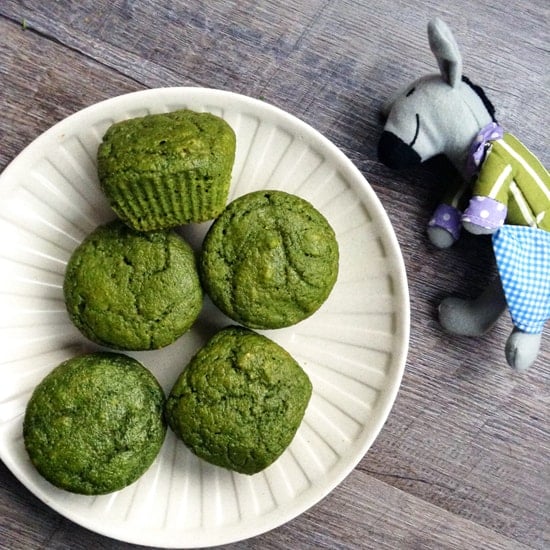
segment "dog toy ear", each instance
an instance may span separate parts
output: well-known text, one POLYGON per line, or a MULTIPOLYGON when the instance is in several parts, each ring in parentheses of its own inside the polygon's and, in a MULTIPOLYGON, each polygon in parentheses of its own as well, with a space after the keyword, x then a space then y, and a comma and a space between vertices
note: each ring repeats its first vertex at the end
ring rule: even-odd
POLYGON ((457 87, 461 81, 462 73, 462 58, 456 41, 449 27, 440 18, 435 18, 428 23, 428 36, 430 47, 438 63, 442 78, 448 84, 453 87, 457 87))

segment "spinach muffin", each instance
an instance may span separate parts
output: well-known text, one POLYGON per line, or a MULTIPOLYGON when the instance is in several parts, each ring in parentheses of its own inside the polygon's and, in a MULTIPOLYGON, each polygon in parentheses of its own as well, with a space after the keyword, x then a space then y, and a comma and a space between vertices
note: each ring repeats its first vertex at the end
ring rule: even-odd
POLYGON ((236 150, 236 136, 229 124, 222 119, 210 113, 179 110, 170 113, 154 114, 122 121, 114 124, 107 130, 99 147, 97 156, 99 181, 104 192, 118 216, 135 229, 145 231, 164 229, 192 222, 201 222, 215 218, 224 208, 227 200, 236 150))
POLYGON ((99 227, 89 235, 73 253, 67 265, 64 282, 64 293, 67 310, 74 325, 89 339, 99 344, 119 350, 145 350, 161 348, 173 342, 190 328, 199 314, 203 304, 203 292, 200 284, 194 252, 186 241, 173 231, 162 231, 143 233, 133 230, 118 220, 99 227))
POLYGON ((24 443, 30 459, 41 475, 54 485, 71 492, 90 495, 109 493, 121 489, 137 480, 150 466, 159 452, 166 434, 166 426, 163 419, 164 393, 154 376, 136 360, 120 354, 110 353, 95 353, 72 358, 62 363, 47 375, 35 389, 27 406, 23 426, 24 443))
POLYGON ((308 376, 288 352, 266 337, 243 327, 228 327, 215 334, 195 355, 174 384, 166 403, 166 417, 170 427, 196 455, 213 464, 245 474, 254 474, 264 469, 276 460, 290 444, 302 420, 312 392, 312 387, 308 376))
POLYGON ((337 279, 339 254, 337 241, 333 230, 323 215, 308 202, 298 196, 279 191, 266 190, 249 193, 234 200, 211 226, 204 240, 199 267, 203 287, 220 310, 232 319, 250 328, 271 329, 293 325, 314 313, 328 297, 337 279))

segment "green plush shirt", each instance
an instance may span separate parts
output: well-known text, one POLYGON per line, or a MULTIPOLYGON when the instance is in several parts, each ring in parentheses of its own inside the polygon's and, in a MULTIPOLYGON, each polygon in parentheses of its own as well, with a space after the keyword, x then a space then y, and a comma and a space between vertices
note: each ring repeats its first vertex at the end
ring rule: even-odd
POLYGON ((507 207, 506 223, 513 225, 525 225, 550 231, 550 176, 548 172, 536 157, 517 139, 509 133, 505 133, 503 139, 493 141, 481 166, 478 177, 473 186, 473 195, 491 198, 501 203, 507 207))

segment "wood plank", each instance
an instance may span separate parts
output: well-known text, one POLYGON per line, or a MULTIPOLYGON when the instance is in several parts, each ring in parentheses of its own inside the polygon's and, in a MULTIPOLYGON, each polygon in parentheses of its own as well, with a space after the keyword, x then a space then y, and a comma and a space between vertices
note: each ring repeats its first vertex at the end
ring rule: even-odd
POLYGON ((12 46, 0 48, 0 104, 4 107, 1 131, 3 145, 0 149, 0 165, 2 169, 28 144, 55 123, 79 110, 103 99, 144 88, 134 82, 123 78, 115 71, 60 45, 57 41, 48 39, 34 32, 22 29, 20 24, 0 17, 0 33, 3 43, 12 46))

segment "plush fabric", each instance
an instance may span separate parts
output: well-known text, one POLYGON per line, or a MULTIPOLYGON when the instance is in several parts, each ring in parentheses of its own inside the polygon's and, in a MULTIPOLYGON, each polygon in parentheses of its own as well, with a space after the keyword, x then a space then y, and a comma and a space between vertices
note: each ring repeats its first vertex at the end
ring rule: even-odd
POLYGON ((493 235, 493 244, 499 272, 509 311, 515 326, 522 331, 532 334, 537 334, 542 332, 545 323, 550 317, 550 233, 533 227, 505 225, 493 235))
POLYGON ((450 233, 455 241, 459 238, 462 226, 461 213, 457 207, 443 203, 438 206, 429 222, 429 227, 438 227, 447 231, 450 233))
POLYGON ((493 121, 492 122, 480 130, 480 131, 472 142, 467 161, 467 173, 472 176, 477 175, 479 168, 486 156, 487 149, 490 145, 492 141, 503 138, 504 133, 502 127, 497 122, 493 121))
POLYGON ((441 324, 449 333, 460 335, 476 335, 496 322, 507 304, 515 326, 505 347, 507 361, 515 370, 526 370, 537 357, 543 325, 550 317, 550 178, 548 172, 530 151, 512 135, 503 131, 496 121, 494 108, 481 88, 473 84, 462 75, 462 58, 457 44, 450 30, 444 22, 436 18, 428 24, 429 43, 440 70, 439 74, 420 77, 400 91, 385 108, 387 118, 378 147, 379 159, 390 168, 411 168, 429 159, 444 155, 455 169, 445 181, 446 193, 427 225, 428 238, 436 248, 450 247, 459 237, 462 228, 476 235, 493 234, 494 249, 501 281, 497 280, 496 288, 471 301, 451 297, 443 300, 438 311, 441 324))
MULTIPOLYGON (((473 199, 463 218, 472 222, 473 211, 478 209, 481 198, 485 197, 494 201, 493 210, 485 210, 481 212, 500 212, 500 221, 513 225, 525 225, 550 231, 550 175, 540 162, 519 140, 509 133, 505 133, 502 139, 491 141, 472 189, 473 199), (499 210, 499 204, 504 206, 499 210)), ((478 222, 483 225, 483 218, 477 217, 478 222)))

